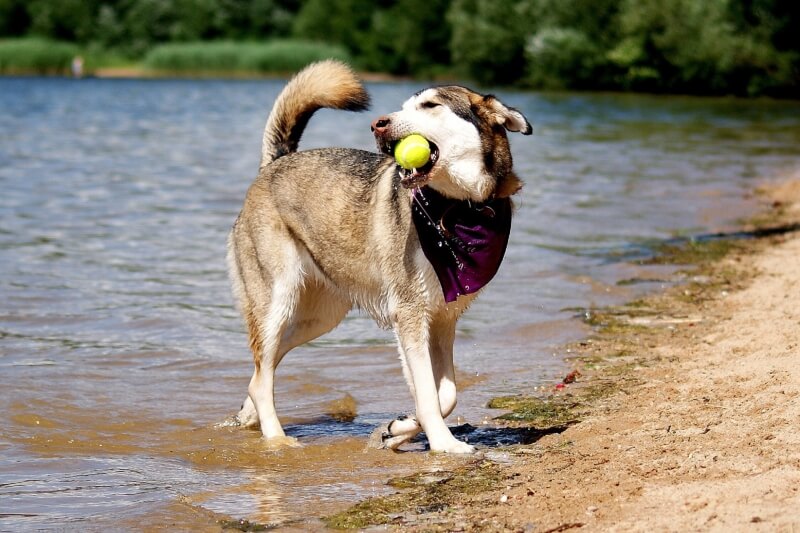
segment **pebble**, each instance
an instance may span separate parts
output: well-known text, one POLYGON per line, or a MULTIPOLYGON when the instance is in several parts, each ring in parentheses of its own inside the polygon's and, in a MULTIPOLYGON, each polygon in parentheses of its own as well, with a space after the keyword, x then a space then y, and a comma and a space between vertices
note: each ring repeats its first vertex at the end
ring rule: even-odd
POLYGON ((493 462, 503 464, 510 464, 514 462, 509 453, 492 450, 487 450, 485 453, 485 458, 493 462))

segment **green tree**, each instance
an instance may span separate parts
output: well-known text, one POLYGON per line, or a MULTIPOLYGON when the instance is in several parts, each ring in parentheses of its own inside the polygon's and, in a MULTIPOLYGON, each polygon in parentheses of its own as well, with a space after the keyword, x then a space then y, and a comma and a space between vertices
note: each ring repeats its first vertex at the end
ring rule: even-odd
POLYGON ((131 0, 124 12, 122 19, 127 43, 126 47, 127 51, 136 55, 141 55, 155 43, 169 41, 173 36, 172 28, 175 18, 175 13, 172 2, 166 2, 159 0, 131 0))
POLYGON ((599 47, 610 47, 618 40, 619 34, 618 16, 621 8, 621 0, 530 0, 524 3, 521 16, 530 35, 538 29, 551 28, 568 28, 578 31, 583 34, 599 47))
POLYGON ((450 0, 400 0, 383 9, 377 10, 373 13, 371 30, 365 37, 361 47, 362 64, 366 68, 379 71, 386 71, 397 74, 406 74, 429 75, 438 66, 450 64, 450 26, 443 20, 442 15, 449 8, 450 0))
POLYGON ((97 15, 91 40, 107 49, 120 48, 124 46, 126 39, 126 29, 123 25, 118 10, 115 6, 108 4, 101 5, 97 15))
POLYGON ((173 7, 172 22, 170 28, 170 41, 191 41, 215 39, 225 36, 223 29, 225 21, 225 11, 220 3, 215 0, 172 0, 173 7))
POLYGON ((24 0, 0 0, 0 36, 20 36, 25 34, 28 30, 31 23, 30 17, 24 0))
POLYGON ((31 35, 76 43, 94 50, 103 49, 140 56, 160 43, 218 40, 262 40, 288 36, 344 46, 362 69, 403 74, 432 75, 446 68, 483 84, 525 84, 535 87, 579 89, 614 89, 667 92, 760 94, 800 98, 800 0, 503 0, 0 0, 0 37, 31 35))
POLYGON ((341 0, 334 2, 327 0, 307 0, 296 15, 293 25, 293 33, 295 37, 312 40, 340 44, 359 57, 364 51, 366 43, 370 42, 369 34, 373 25, 373 14, 377 8, 384 7, 381 2, 376 3, 369 0, 341 0))
POLYGON ((87 42, 91 36, 94 19, 99 4, 93 0, 63 0, 59 1, 47 0, 30 0, 25 7, 31 19, 31 32, 37 35, 54 39, 68 41, 87 42))
POLYGON ((234 36, 238 28, 246 28, 245 35, 252 38, 263 38, 267 36, 287 37, 291 33, 294 15, 299 8, 299 2, 282 2, 274 0, 248 0, 240 3, 246 4, 245 19, 237 22, 232 21, 229 25, 229 35, 234 36))
POLYGON ((621 23, 623 37, 615 48, 608 53, 611 61, 621 69, 620 85, 625 88, 674 92, 754 94, 764 92, 770 84, 782 86, 797 84, 797 78, 792 82, 792 62, 797 52, 781 52, 775 49, 773 40, 791 17, 775 17, 774 2, 745 2, 730 0, 674 0, 668 3, 657 0, 625 0, 621 23), (760 3, 762 7, 754 8, 755 3, 760 3))
POLYGON ((777 96, 800 97, 800 47, 797 43, 800 32, 800 2, 792 0, 741 0, 731 2, 729 9, 731 19, 737 33, 748 37, 747 43, 740 52, 736 85, 746 85, 748 94, 769 94, 777 96))
POLYGON ((527 11, 525 2, 521 0, 498 0, 494 1, 472 0, 453 0, 446 18, 452 29, 451 46, 450 48, 453 64, 460 72, 483 84, 510 83, 517 81, 523 76, 525 64, 524 57, 525 38, 534 31, 526 17, 527 11))
MULTIPOLYGON (((726 19, 728 0, 675 0, 668 2, 657 0, 627 0, 622 18, 622 25, 625 36, 624 45, 630 47, 637 45, 641 47, 639 53, 629 56, 634 59, 633 67, 643 64, 655 69, 659 88, 670 90, 689 90, 702 85, 716 92, 724 86, 725 76, 733 68, 735 52, 740 43, 732 24, 726 19)), ((635 74, 628 79, 635 85, 637 81, 635 74)), ((612 59, 620 58, 612 53, 612 59)), ((622 67, 627 66, 622 62, 618 62, 622 67)))
POLYGON ((608 88, 611 79, 607 51, 619 40, 619 23, 620 0, 534 0, 526 3, 522 18, 528 22, 525 44, 526 70, 525 83, 535 87, 552 89, 563 88, 577 89, 592 88, 608 88))
POLYGON ((529 38, 525 49, 529 73, 525 81, 535 87, 548 89, 581 88, 596 87, 598 83, 596 73, 603 64, 601 49, 584 33, 576 29, 571 28, 545 27, 529 38))

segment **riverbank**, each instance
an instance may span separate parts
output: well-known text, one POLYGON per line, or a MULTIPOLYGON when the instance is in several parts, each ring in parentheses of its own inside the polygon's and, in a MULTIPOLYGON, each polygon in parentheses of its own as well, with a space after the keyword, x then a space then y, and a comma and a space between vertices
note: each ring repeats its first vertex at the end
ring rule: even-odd
POLYGON ((675 254, 670 262, 694 263, 679 286, 622 307, 592 312, 586 316, 597 328, 595 336, 569 348, 576 354, 573 373, 550 397, 505 399, 500 401, 546 431, 534 444, 492 450, 463 470, 445 473, 421 483, 394 496, 370 500, 328 520, 330 525, 358 527, 376 523, 392 524, 403 530, 555 532, 581 529, 631 531, 672 530, 727 530, 792 531, 800 527, 800 359, 800 309, 797 304, 800 274, 800 179, 762 189, 761 195, 768 207, 763 215, 744 228, 749 238, 733 235, 666 251, 675 254))
MULTIPOLYGON (((126 66, 124 67, 115 67, 99 68, 94 71, 93 76, 97 78, 128 79, 155 78, 213 79, 287 79, 292 76, 293 71, 277 72, 233 71, 213 71, 213 70, 181 72, 151 69, 137 66, 126 66)), ((366 82, 397 82, 408 81, 413 78, 382 73, 362 71, 358 73, 359 78, 366 82)))

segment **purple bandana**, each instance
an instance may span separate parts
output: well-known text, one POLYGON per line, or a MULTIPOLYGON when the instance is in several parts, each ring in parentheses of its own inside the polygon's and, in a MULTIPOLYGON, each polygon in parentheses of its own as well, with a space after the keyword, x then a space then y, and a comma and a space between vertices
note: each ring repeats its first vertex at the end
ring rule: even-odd
POLYGON ((510 198, 492 199, 480 204, 447 198, 428 187, 414 189, 412 196, 412 216, 424 254, 434 269, 440 282, 446 302, 453 302, 461 295, 477 292, 494 277, 503 259, 510 233, 512 209, 510 198))

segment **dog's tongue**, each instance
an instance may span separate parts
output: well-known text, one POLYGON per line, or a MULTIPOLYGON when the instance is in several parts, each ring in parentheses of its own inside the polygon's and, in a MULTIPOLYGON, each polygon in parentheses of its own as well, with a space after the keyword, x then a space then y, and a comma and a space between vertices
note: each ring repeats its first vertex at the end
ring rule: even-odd
POLYGON ((401 169, 400 173, 401 183, 404 187, 409 189, 418 187, 428 180, 429 177, 427 172, 424 172, 418 169, 409 170, 401 169))

